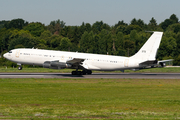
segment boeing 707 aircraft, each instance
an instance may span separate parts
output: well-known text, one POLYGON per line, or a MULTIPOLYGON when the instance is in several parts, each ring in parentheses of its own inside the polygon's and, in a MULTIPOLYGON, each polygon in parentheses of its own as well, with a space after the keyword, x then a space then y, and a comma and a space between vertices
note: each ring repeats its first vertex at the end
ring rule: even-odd
POLYGON ((156 59, 156 55, 160 44, 163 33, 164 32, 154 32, 151 36, 142 47, 136 54, 130 57, 127 57, 108 55, 93 54, 85 53, 72 52, 58 51, 50 50, 34 49, 24 48, 14 49, 3 55, 5 58, 9 60, 18 64, 19 65, 18 69, 21 70, 23 64, 34 65, 43 66, 44 68, 57 69, 61 69, 68 68, 77 69, 74 71, 72 71, 72 75, 79 75, 92 74, 92 70, 103 71, 110 71, 119 70, 123 71, 127 69, 137 70, 155 66, 160 63, 163 67, 164 65, 164 61, 162 61, 158 62, 156 59), (78 71, 79 69, 83 71, 78 71))

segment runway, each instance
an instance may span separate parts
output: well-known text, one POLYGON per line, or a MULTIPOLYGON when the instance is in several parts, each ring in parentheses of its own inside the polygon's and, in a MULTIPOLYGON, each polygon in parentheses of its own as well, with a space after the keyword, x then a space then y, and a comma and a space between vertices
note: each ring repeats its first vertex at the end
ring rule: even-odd
POLYGON ((91 75, 71 75, 71 73, 0 73, 0 78, 118 78, 123 79, 123 78, 140 79, 180 79, 180 73, 94 73, 91 75))

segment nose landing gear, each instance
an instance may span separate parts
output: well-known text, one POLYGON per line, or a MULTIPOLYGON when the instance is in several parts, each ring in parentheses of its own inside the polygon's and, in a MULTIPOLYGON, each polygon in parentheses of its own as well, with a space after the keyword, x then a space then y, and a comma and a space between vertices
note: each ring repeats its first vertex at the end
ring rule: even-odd
POLYGON ((18 70, 22 70, 22 66, 20 66, 19 65, 18 70))
POLYGON ((22 70, 22 65, 21 67, 22 64, 21 63, 17 63, 18 66, 19 64, 18 70, 22 70))

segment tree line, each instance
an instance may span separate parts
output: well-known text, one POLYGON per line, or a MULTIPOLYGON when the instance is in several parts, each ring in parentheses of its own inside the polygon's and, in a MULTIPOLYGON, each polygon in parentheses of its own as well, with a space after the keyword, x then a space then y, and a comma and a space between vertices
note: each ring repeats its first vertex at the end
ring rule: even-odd
MULTIPOLYGON (((39 22, 34 22, 30 23, 22 19, 14 19, 10 21, 0 21, 0 50, 1 56, 6 52, 12 49, 19 48, 33 48, 54 50, 69 51, 75 51, 88 53, 105 54, 121 56, 131 56, 137 52, 150 36, 152 33, 145 31, 160 31, 164 32, 163 36, 157 56, 157 60, 170 59, 174 59, 173 64, 176 65, 180 65, 180 23, 178 18, 174 13, 171 16, 159 24, 158 24, 153 16, 147 25, 143 20, 134 18, 129 24, 121 21, 112 26, 107 24, 102 21, 98 21, 93 24, 85 23, 84 22, 79 26, 66 26, 66 22, 59 20, 51 21, 49 25, 45 25, 39 22)), ((0 58, 1 66, 15 64, 8 62, 2 57, 0 58)))

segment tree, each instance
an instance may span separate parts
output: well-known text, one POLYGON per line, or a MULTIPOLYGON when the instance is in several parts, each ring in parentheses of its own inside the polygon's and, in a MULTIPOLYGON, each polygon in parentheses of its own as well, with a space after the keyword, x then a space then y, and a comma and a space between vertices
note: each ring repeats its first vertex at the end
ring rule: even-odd
POLYGON ((90 24, 88 23, 86 23, 85 26, 85 31, 90 32, 92 29, 90 24))
POLYGON ((81 38, 80 42, 79 46, 80 44, 80 50, 81 52, 92 53, 97 53, 98 49, 98 38, 99 40, 98 36, 94 35, 93 31, 92 30, 89 34, 87 31, 85 31, 81 38))
POLYGON ((166 30, 167 29, 169 25, 171 25, 175 23, 178 23, 178 19, 175 14, 172 14, 168 20, 167 18, 164 22, 163 21, 160 25, 165 32, 166 30))
POLYGON ((47 27, 47 31, 48 30, 52 33, 50 34, 54 34, 55 33, 55 29, 53 25, 48 25, 47 27))
POLYGON ((130 40, 136 42, 138 39, 137 31, 136 30, 132 30, 130 34, 130 40))
POLYGON ((98 22, 98 21, 92 25, 92 29, 95 34, 98 34, 102 29, 107 27, 105 24, 103 27, 104 22, 103 24, 103 21, 98 22))
POLYGON ((28 22, 24 21, 25 20, 18 18, 20 19, 14 19, 10 21, 5 23, 4 26, 4 27, 8 29, 12 28, 19 29, 23 29, 23 27, 28 25, 28 22))
POLYGON ((99 46, 99 53, 102 54, 108 54, 106 53, 111 54, 112 48, 113 48, 113 44, 112 37, 109 31, 104 29, 103 29, 100 34, 99 37, 100 37, 98 42, 99 46))
POLYGON ((39 37, 41 34, 42 33, 45 31, 45 26, 41 23, 37 22, 35 23, 31 23, 23 29, 26 30, 27 30, 35 37, 39 37))
POLYGON ((135 18, 131 20, 131 24, 129 25, 137 25, 143 29, 145 25, 144 21, 140 19, 136 20, 135 18))
POLYGON ((176 24, 169 25, 169 28, 168 26, 167 31, 171 31, 176 34, 179 32, 180 32, 180 23, 174 23, 176 24))
POLYGON ((48 24, 47 29, 53 34, 57 34, 57 36, 60 32, 62 28, 63 29, 65 26, 65 22, 64 21, 60 21, 60 19, 59 19, 55 21, 51 21, 49 25, 48 24))
POLYGON ((132 52, 135 47, 135 42, 128 40, 126 40, 124 44, 125 51, 126 49, 127 51, 127 56, 130 56, 134 54, 133 52, 132 52))
POLYGON ((60 50, 66 51, 70 51, 71 45, 71 43, 69 39, 65 37, 61 39, 60 46, 60 50))
POLYGON ((80 40, 80 44, 79 42, 80 48, 81 53, 82 52, 87 52, 85 53, 90 52, 88 51, 90 47, 89 40, 89 35, 87 31, 85 31, 80 40))
POLYGON ((173 24, 174 22, 174 21, 170 19, 166 19, 165 21, 161 23, 161 26, 164 31, 166 31, 166 30, 168 26, 173 24))
POLYGON ((125 25, 119 25, 116 29, 116 33, 121 32, 125 34, 126 34, 127 30, 126 32, 127 26, 125 25))
POLYGON ((5 51, 4 50, 8 51, 8 47, 11 40, 10 37, 12 35, 12 31, 9 29, 4 28, 0 30, 0 38, 1 52, 5 51))
POLYGON ((155 19, 153 18, 155 17, 152 17, 148 25, 149 26, 149 30, 155 30, 157 27, 157 23, 155 19))
POLYGON ((38 44, 37 44, 36 48, 41 49, 48 49, 47 42, 47 41, 43 39, 39 39, 41 40, 38 40, 38 44))
POLYGON ((54 27, 55 31, 54 34, 59 35, 60 30, 62 29, 60 25, 61 24, 56 24, 54 27))
POLYGON ((130 36, 129 40, 134 42, 135 43, 133 47, 133 49, 131 49, 131 54, 136 54, 134 53, 138 52, 139 49, 136 48, 139 48, 135 46, 138 46, 139 41, 139 37, 136 30, 132 30, 130 34, 130 36))
POLYGON ((96 51, 95 47, 95 43, 96 41, 95 40, 93 31, 91 31, 88 36, 89 36, 89 40, 87 41, 89 41, 89 45, 88 52, 91 53, 95 53, 95 49, 96 51))
POLYGON ((17 38, 13 39, 10 43, 8 47, 8 50, 14 49, 15 47, 19 46, 23 47, 22 46, 26 48, 29 48, 36 47, 37 43, 37 41, 34 41, 36 40, 30 37, 26 37, 20 36, 17 38))
POLYGON ((49 41, 50 43, 49 47, 53 49, 61 49, 60 46, 61 41, 62 37, 63 36, 54 35, 50 37, 49 41))
POLYGON ((122 21, 118 21, 117 25, 116 23, 114 27, 117 28, 119 26, 127 26, 129 24, 125 23, 124 23, 123 19, 122 21))
POLYGON ((165 35, 162 39, 162 41, 159 48, 158 53, 158 59, 163 59, 163 57, 168 57, 166 58, 173 57, 174 57, 177 49, 177 46, 176 39, 175 39, 172 37, 165 37, 165 35))
POLYGON ((119 48, 123 49, 124 47, 124 37, 122 32, 118 32, 117 37, 115 43, 116 49, 120 49, 119 48))
POLYGON ((65 26, 61 31, 60 35, 62 35, 64 37, 72 38, 73 34, 73 31, 71 26, 65 26))
POLYGON ((146 25, 143 20, 139 19, 138 18, 137 25, 138 25, 143 29, 145 26, 146 25))
POLYGON ((81 26, 79 28, 80 35, 83 36, 81 35, 85 33, 84 32, 86 31, 86 29, 84 21, 81 26))
POLYGON ((173 65, 175 65, 179 66, 180 64, 180 55, 176 56, 173 62, 173 65))
POLYGON ((96 34, 94 36, 94 47, 93 45, 94 49, 94 52, 92 53, 99 53, 99 44, 100 36, 96 34))
POLYGON ((174 23, 178 23, 179 20, 175 14, 173 14, 170 16, 170 20, 174 21, 174 23))
POLYGON ((174 31, 177 35, 178 32, 180 32, 180 24, 179 23, 175 26, 174 31))
POLYGON ((4 21, 0 21, 0 31, 4 26, 4 24, 8 24, 9 21, 8 21, 2 20, 4 21))
POLYGON ((52 36, 51 32, 48 30, 46 30, 42 32, 40 38, 42 39, 46 39, 52 36))
POLYGON ((130 24, 133 25, 137 25, 137 21, 136 18, 134 18, 132 19, 130 24))
POLYGON ((124 43, 124 36, 122 32, 118 32, 118 34, 116 36, 115 46, 117 51, 116 54, 116 55, 125 56, 124 43))
POLYGON ((176 37, 176 41, 177 47, 175 51, 176 51, 176 56, 179 56, 180 52, 180 33, 179 31, 176 37))
POLYGON ((38 42, 37 45, 38 43, 37 48, 44 49, 48 49, 46 48, 51 49, 50 47, 51 47, 50 43, 52 39, 51 40, 52 35, 50 31, 49 30, 45 30, 45 31, 41 33, 40 37, 36 37, 38 42))
POLYGON ((136 30, 138 32, 142 31, 142 28, 138 25, 130 25, 128 26, 127 26, 124 32, 126 35, 130 34, 132 30, 136 30))
POLYGON ((72 44, 73 44, 77 46, 81 38, 81 34, 78 27, 76 25, 72 33, 73 35, 71 40, 72 44))

